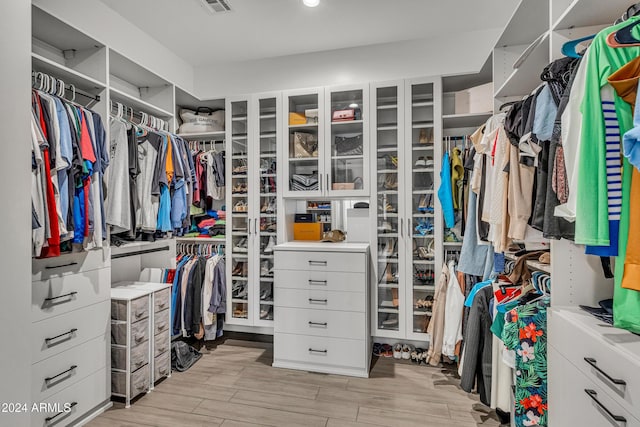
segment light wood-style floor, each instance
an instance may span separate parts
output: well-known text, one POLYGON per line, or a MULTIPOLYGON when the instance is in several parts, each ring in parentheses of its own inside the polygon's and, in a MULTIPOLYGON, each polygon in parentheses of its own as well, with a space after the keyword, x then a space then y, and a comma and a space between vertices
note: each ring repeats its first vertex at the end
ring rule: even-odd
POLYGON ((368 379, 346 377, 272 368, 272 344, 227 339, 204 355, 191 369, 183 373, 174 372, 172 376, 156 386, 155 390, 139 399, 128 409, 118 403, 111 409, 87 425, 91 427, 120 427, 143 426, 178 427, 205 426, 242 427, 270 426, 341 427, 380 425, 385 426, 456 427, 499 426, 496 416, 479 403, 477 396, 468 395, 458 387, 459 381, 442 369, 414 365, 408 362, 380 358, 375 364, 368 379))

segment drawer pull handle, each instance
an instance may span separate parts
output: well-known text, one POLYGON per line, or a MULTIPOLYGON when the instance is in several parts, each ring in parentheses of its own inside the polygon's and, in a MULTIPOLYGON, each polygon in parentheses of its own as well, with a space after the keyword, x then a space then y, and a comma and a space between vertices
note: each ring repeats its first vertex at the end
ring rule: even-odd
POLYGON ((612 377, 600 368, 597 366, 597 362, 595 358, 584 357, 585 362, 588 364, 607 379, 613 383, 613 384, 624 387, 626 386, 626 381, 619 379, 614 378, 612 377))
POLYGON ((71 301, 71 297, 75 296, 78 292, 76 291, 74 291, 69 293, 53 297, 49 297, 44 299, 45 302, 50 302, 59 299, 63 298, 67 298, 68 297, 71 301))
POLYGON ((328 300, 326 299, 316 299, 310 298, 308 299, 309 303, 318 303, 327 304, 328 300))
POLYGON ((165 367, 166 368, 162 368, 159 370, 159 374, 162 376, 167 375, 169 370, 165 367))
POLYGON ((75 333, 79 329, 75 328, 72 328, 72 329, 67 332, 66 332, 50 338, 45 338, 45 341, 48 346, 50 342, 67 335, 71 335, 75 333))
POLYGON ((72 365, 70 368, 56 375, 51 377, 47 377, 44 379, 47 383, 55 379, 72 371, 77 368, 77 365, 72 365))
POLYGON ((311 326, 321 326, 326 327, 328 325, 327 322, 314 322, 310 321, 307 323, 311 326))
POLYGON ((134 339, 136 343, 142 342, 145 338, 145 335, 143 334, 141 335, 136 335, 134 339))
POLYGON ((308 282, 311 285, 327 285, 327 281, 325 280, 321 281, 319 280, 315 280, 309 279, 308 282))
MULTIPOLYGON (((66 414, 70 413, 70 411, 66 412, 64 411, 62 411, 50 417, 45 418, 45 422, 48 424, 50 423, 56 418, 64 414, 66 414)), ((76 402, 72 402, 68 405, 70 409, 74 407, 79 403, 76 402)))
POLYGON ((161 331, 165 329, 167 325, 165 324, 159 324, 157 327, 158 330, 161 331))
POLYGON ((161 309, 166 307, 167 305, 167 303, 166 302, 162 302, 158 304, 158 308, 160 308, 161 309))
POLYGON ((311 348, 310 347, 308 351, 311 352, 316 353, 320 353, 327 354, 327 350, 318 350, 311 348))
POLYGON ((309 265, 314 265, 327 266, 327 261, 318 261, 310 260, 308 261, 309 265))
POLYGON ((76 265, 79 263, 77 262, 70 262, 70 263, 53 266, 46 266, 45 269, 54 269, 71 266, 76 265))
POLYGON ((616 422, 618 426, 626 426, 627 421, 625 417, 613 414, 611 411, 598 400, 596 391, 589 389, 584 389, 585 393, 592 399, 595 404, 609 416, 612 420, 616 422))

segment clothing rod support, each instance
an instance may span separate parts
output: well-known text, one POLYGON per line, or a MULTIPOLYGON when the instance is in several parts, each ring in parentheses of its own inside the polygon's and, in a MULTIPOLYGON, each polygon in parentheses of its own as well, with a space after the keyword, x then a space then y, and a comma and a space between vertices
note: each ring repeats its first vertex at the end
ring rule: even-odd
POLYGON ((169 251, 171 247, 167 246, 162 247, 149 249, 134 251, 126 253, 120 254, 116 254, 111 256, 111 259, 115 259, 128 257, 133 256, 146 254, 165 251, 169 251))

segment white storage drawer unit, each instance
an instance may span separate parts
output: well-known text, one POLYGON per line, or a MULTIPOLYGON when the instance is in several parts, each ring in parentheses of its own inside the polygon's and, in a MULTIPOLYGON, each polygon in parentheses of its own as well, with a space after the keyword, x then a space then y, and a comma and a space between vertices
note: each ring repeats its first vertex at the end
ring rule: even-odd
POLYGON ((31 307, 31 358, 32 362, 31 393, 31 402, 58 403, 60 408, 56 411, 31 414, 31 426, 71 425, 110 406, 110 378, 108 373, 110 340, 110 251, 106 248, 81 253, 65 254, 60 257, 32 260, 31 307), (68 403, 70 407, 65 413, 63 403, 68 403))
MULTIPOLYGON (((171 376, 170 354, 171 346, 170 315, 171 311, 171 284, 134 281, 126 281, 113 284, 113 287, 119 289, 127 289, 144 291, 150 293, 150 307, 148 319, 134 323, 133 328, 138 322, 148 321, 148 331, 146 331, 149 342, 149 373, 148 378, 150 390, 153 390, 155 383, 160 379, 171 376), (157 362, 161 366, 156 366, 157 362)), ((140 312, 144 311, 143 307, 138 309, 140 312)), ((134 331, 132 337, 137 337, 134 331)))
POLYGON ((599 427, 608 425, 619 426, 640 426, 640 337, 623 330, 612 327, 577 309, 554 309, 549 311, 549 376, 550 426, 574 425, 599 427))
POLYGON ((367 244, 348 243, 290 242, 275 247, 274 284, 274 367, 365 377, 369 376, 370 349, 368 294, 368 277, 369 253, 367 244))

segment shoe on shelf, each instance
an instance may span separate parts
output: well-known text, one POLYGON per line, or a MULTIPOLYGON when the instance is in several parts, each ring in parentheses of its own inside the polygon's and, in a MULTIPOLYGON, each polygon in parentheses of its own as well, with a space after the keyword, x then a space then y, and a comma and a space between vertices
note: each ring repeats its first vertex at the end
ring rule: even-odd
MULTIPOLYGON (((382 356, 386 358, 390 358, 393 357, 393 348, 391 345, 387 344, 383 344, 382 347, 382 356)), ((396 322, 397 324, 397 319, 396 322)))
POLYGON ((266 254, 269 253, 273 253, 275 245, 276 245, 275 240, 272 235, 271 237, 270 235, 268 243, 264 250, 265 255, 266 254))
POLYGON ((402 351, 401 355, 403 360, 410 360, 411 358, 411 353, 416 349, 412 346, 406 344, 402 346, 402 351))
POLYGON ((457 236, 454 231, 450 229, 446 229, 445 231, 444 240, 446 242, 461 242, 461 241, 457 236))
POLYGON ((231 274, 233 275, 231 276, 236 276, 240 274, 241 273, 243 268, 244 262, 237 262, 231 274))
POLYGON ((247 277, 248 275, 248 263, 243 263, 242 269, 240 275, 243 277, 247 277))
POLYGON ((393 232, 393 228, 390 222, 388 221, 383 221, 381 225, 377 227, 379 233, 389 233, 393 232))
POLYGON ((381 256, 385 258, 388 258, 393 257, 395 250, 396 241, 388 238, 382 251, 381 252, 381 256))
POLYGON ((376 342, 376 343, 373 344, 372 355, 378 357, 382 355, 382 344, 376 342))
POLYGON ((245 238, 241 238, 238 242, 233 248, 234 252, 241 252, 245 253, 248 252, 247 245, 247 239, 245 238))
POLYGON ((432 157, 428 156, 427 157, 425 161, 425 166, 428 167, 432 167, 434 166, 434 162, 432 157))
POLYGON ((391 289, 392 293, 392 301, 393 307, 399 307, 399 303, 398 288, 393 288, 391 289))
POLYGON ((397 328, 398 326, 398 318, 396 317, 390 317, 392 318, 388 318, 382 322, 381 328, 384 329, 388 329, 397 328))
POLYGON ((238 201, 234 206, 234 207, 233 211, 237 213, 242 213, 247 212, 247 206, 246 202, 242 201, 238 201))
POLYGON ((260 300, 263 301, 270 301, 272 298, 272 290, 269 288, 263 290, 260 296, 260 300))
POLYGON ((267 307, 269 308, 264 308, 260 310, 260 319, 265 320, 269 320, 269 316, 272 310, 272 307, 267 307))
POLYGON ((426 162, 425 158, 421 156, 421 157, 418 158, 415 163, 415 167, 426 167, 426 162))
POLYGON ((265 260, 261 262, 260 272, 260 276, 264 277, 268 275, 269 271, 269 261, 267 260, 265 260))
POLYGON ((401 359, 402 357, 402 345, 398 343, 393 346, 393 358, 396 359, 401 359))
POLYGON ((276 211, 276 207, 275 200, 273 199, 271 199, 268 203, 267 207, 265 211, 267 213, 273 213, 276 211))
POLYGON ((388 174, 386 177, 384 184, 384 188, 388 190, 394 190, 398 188, 398 185, 397 178, 396 174, 388 174))

